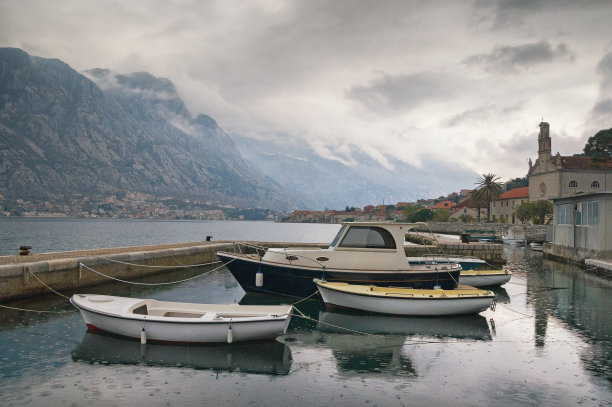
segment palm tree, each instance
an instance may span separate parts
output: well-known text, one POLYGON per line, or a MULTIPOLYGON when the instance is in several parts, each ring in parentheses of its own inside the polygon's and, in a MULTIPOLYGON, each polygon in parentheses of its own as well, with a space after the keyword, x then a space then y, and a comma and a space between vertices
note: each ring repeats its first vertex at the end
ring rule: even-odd
POLYGON ((480 190, 473 189, 470 193, 470 198, 477 206, 477 214, 478 212, 477 218, 477 222, 480 223, 481 219, 481 206, 484 202, 482 195, 480 190))
POLYGON ((499 177, 494 174, 489 173, 483 175, 477 179, 475 191, 474 189, 471 194, 474 200, 487 204, 487 220, 490 220, 490 206, 491 202, 498 199, 503 192, 502 185, 497 181, 502 177, 499 177))

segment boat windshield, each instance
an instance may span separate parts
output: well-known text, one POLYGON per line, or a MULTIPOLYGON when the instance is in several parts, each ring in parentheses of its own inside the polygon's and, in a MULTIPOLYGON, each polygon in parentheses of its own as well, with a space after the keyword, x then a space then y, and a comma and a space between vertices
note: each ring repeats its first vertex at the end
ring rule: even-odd
POLYGON ((330 245, 330 247, 335 247, 338 242, 340 238, 343 234, 347 227, 346 225, 343 225, 333 240, 330 245))
POLYGON ((359 226, 352 226, 348 231, 339 246, 339 247, 350 248, 365 248, 388 249, 396 249, 395 241, 389 231, 381 227, 359 226))

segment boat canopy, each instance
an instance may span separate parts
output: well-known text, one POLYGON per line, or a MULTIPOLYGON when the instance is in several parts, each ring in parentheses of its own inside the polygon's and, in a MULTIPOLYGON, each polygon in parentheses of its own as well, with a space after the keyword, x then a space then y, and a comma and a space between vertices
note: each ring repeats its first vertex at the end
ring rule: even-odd
POLYGON ((413 223, 396 223, 374 222, 347 222, 342 224, 341 228, 331 243, 330 248, 356 248, 379 249, 388 249, 395 250, 399 247, 403 247, 403 243, 405 235, 408 231, 417 225, 413 223))

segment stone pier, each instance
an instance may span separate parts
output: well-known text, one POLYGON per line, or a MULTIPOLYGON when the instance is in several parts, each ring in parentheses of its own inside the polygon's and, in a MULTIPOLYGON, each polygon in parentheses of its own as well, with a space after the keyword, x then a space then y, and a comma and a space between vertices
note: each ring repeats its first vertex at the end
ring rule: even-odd
MULTIPOLYGON (((109 278, 80 267, 81 263, 107 276, 130 281, 147 276, 181 269, 186 265, 206 264, 218 261, 215 252, 223 250, 234 250, 235 242, 225 241, 221 242, 200 242, 147 246, 114 248, 79 251, 33 254, 25 256, 0 256, 0 301, 4 301, 47 294, 51 292, 42 282, 56 291, 69 291, 110 282, 109 278), (154 267, 138 267, 139 264, 154 267)), ((320 246, 315 244, 276 242, 248 242, 252 245, 269 247, 312 246, 320 246)))

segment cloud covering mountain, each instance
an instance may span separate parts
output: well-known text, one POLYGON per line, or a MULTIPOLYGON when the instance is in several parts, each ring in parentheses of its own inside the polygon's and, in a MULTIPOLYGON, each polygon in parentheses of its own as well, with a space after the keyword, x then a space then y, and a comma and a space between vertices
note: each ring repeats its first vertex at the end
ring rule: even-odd
POLYGON ((33 57, 18 49, 4 48, 0 52, 0 194, 12 198, 35 198, 51 200, 75 193, 101 197, 131 191, 242 206, 289 209, 299 207, 301 203, 243 159, 233 142, 212 118, 202 114, 192 119, 170 80, 156 78, 147 73, 117 75, 107 70, 95 69, 87 72, 89 77, 99 83, 103 89, 61 61, 33 57))

